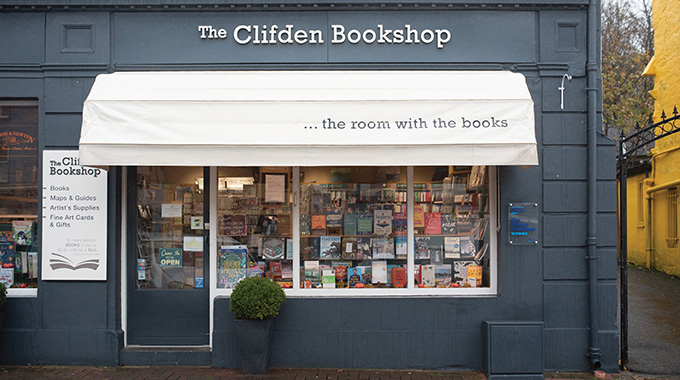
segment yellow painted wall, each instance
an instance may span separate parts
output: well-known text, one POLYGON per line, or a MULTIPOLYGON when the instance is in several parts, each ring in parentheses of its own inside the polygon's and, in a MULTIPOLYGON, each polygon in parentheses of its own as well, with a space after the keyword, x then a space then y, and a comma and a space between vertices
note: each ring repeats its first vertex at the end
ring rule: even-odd
MULTIPOLYGON (((677 0, 653 0, 652 7, 655 36, 654 46, 655 54, 642 75, 654 76, 654 88, 650 93, 654 99, 654 121, 658 123, 664 110, 667 118, 672 117, 674 106, 680 106, 680 12, 677 0)), ((669 247, 667 240, 668 232, 668 190, 666 189, 651 194, 651 220, 645 218, 644 227, 638 226, 637 212, 637 179, 630 178, 628 182, 628 251, 629 261, 639 265, 645 265, 675 275, 680 275, 680 249, 676 247, 669 247), (650 236, 646 236, 648 228, 651 232, 650 236), (652 249, 646 251, 645 244, 652 249), (633 215, 632 209, 636 210, 633 215)), ((660 186, 680 179, 680 132, 657 141, 652 152, 652 170, 645 187, 660 186)), ((680 185, 676 187, 680 190, 680 185)))
MULTIPOLYGON (((663 271, 667 273, 680 276, 680 251, 679 244, 674 247, 670 247, 667 241, 668 227, 667 223, 669 216, 668 188, 652 193, 652 229, 653 233, 652 242, 652 246, 653 250, 651 263, 653 268, 663 271)), ((652 163, 652 172, 650 176, 654 179, 653 186, 660 186, 680 179, 680 147, 676 146, 665 152, 655 152, 652 163)), ((676 219, 680 221, 680 216, 676 210, 676 219)), ((680 190, 680 186, 676 186, 676 189, 680 190)))
MULTIPOLYGON (((680 106, 680 10, 677 0, 654 0, 652 5, 654 34, 654 55, 643 75, 654 76, 654 88, 650 93, 655 100, 654 105, 654 122, 661 121, 662 110, 666 112, 666 116, 670 117, 675 106, 680 106)), ((676 134, 657 142, 656 148, 662 151, 672 147, 676 147, 680 141, 680 135, 676 134)))

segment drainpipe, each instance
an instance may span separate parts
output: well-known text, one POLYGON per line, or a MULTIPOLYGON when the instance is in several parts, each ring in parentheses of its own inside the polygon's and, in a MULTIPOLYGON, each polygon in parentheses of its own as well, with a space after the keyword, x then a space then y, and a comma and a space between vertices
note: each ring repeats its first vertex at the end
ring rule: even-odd
POLYGON ((653 252, 654 246, 653 242, 652 225, 652 210, 653 200, 652 195, 648 193, 646 197, 647 205, 647 223, 645 227, 646 229, 646 239, 647 261, 647 267, 651 269, 653 261, 653 252))
POLYGON ((597 281, 597 265, 598 261, 597 252, 597 139, 598 117, 597 111, 600 80, 600 0, 590 0, 588 11, 587 80, 588 134, 587 138, 588 142, 587 150, 588 164, 587 182, 588 200, 588 223, 587 240, 589 277, 590 319, 590 340, 587 354, 592 368, 599 368, 601 364, 601 351, 599 346, 598 327, 598 315, 599 311, 597 281))

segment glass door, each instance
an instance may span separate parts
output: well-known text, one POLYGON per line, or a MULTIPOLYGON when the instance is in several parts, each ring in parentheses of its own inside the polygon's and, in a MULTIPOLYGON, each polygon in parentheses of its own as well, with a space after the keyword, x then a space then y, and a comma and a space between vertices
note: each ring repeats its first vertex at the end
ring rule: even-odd
POLYGON ((128 306, 127 341, 129 345, 209 345, 209 300, 207 261, 208 234, 206 229, 208 196, 204 186, 207 181, 208 170, 198 167, 138 167, 129 169, 128 188, 129 203, 128 224, 133 235, 128 240, 128 306))

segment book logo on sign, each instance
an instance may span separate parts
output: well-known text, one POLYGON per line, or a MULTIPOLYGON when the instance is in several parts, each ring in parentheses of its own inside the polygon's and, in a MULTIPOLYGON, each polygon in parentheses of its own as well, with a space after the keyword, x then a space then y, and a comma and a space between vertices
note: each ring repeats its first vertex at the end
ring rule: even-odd
POLYGON ((82 269, 90 269, 96 271, 99 267, 99 259, 89 259, 76 263, 67 257, 53 252, 51 256, 57 256, 56 258, 52 257, 49 259, 51 270, 64 269, 69 269, 74 271, 82 269))

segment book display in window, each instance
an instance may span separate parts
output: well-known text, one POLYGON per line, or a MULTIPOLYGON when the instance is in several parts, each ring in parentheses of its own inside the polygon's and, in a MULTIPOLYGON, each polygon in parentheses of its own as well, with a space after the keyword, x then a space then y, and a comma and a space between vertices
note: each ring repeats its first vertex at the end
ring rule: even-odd
POLYGON ((312 224, 311 215, 309 214, 301 214, 300 217, 300 235, 303 236, 307 236, 311 235, 312 228, 312 224))
POLYGON ((441 214, 441 234, 457 234, 458 232, 456 216, 453 214, 441 214))
POLYGON ((373 252, 372 257, 375 261, 375 259, 391 259, 395 258, 394 249, 394 240, 391 238, 372 238, 373 252))
POLYGON ((341 236, 320 236, 320 259, 341 259, 341 236))
POLYGON ((414 184, 415 193, 414 218, 414 258, 418 274, 415 279, 417 285, 423 287, 475 287, 488 286, 488 281, 484 282, 484 276, 488 276, 489 227, 488 202, 488 168, 483 166, 475 167, 415 167, 416 180, 424 180, 414 184), (471 268, 472 277, 468 275, 467 268, 471 268))
POLYGON ((408 222, 407 213, 403 212, 395 212, 393 215, 393 234, 396 236, 406 236, 407 232, 408 222))
POLYGON ((395 248, 396 258, 399 259, 407 259, 408 253, 408 243, 407 236, 395 236, 395 248))
POLYGON ((391 271, 392 277, 391 275, 392 285, 396 288, 402 288, 406 286, 406 268, 402 267, 394 267, 391 271))
POLYGON ((335 288, 336 286, 336 279, 335 270, 329 269, 325 269, 327 270, 323 270, 321 280, 323 288, 335 288))
POLYGON ((374 210, 374 215, 373 222, 374 220, 373 232, 375 236, 388 237, 393 235, 392 210, 374 210))
POLYGON ((315 283, 320 282, 321 278, 320 277, 320 272, 319 261, 313 260, 308 260, 304 262, 304 271, 303 275, 304 281, 311 283, 315 283))
POLYGON ((460 250, 460 237, 456 236, 446 236, 445 239, 445 246, 444 257, 449 258, 456 259, 461 257, 460 250))
POLYGON ((343 237, 341 246, 342 250, 341 256, 343 260, 357 260, 357 237, 343 237))
POLYGON ((465 287, 482 287, 482 268, 477 262, 473 261, 456 261, 454 264, 454 270, 453 281, 460 286, 465 287))
POLYGON ((246 277, 247 250, 247 246, 222 246, 218 256, 218 288, 233 288, 238 282, 246 277))
MULTIPOLYGON (((294 255, 291 193, 290 183, 287 182, 291 174, 289 168, 230 167, 218 168, 217 211, 217 237, 219 245, 241 245, 246 248, 248 265, 245 271, 247 277, 268 277, 286 287, 292 287, 292 259, 294 255), (284 183, 275 183, 274 180, 280 180, 284 183)), ((311 236, 311 218, 306 223, 301 219, 302 235, 311 236)), ((306 194, 311 198, 312 188, 306 194)))
POLYGON ((320 255, 320 237, 312 237, 308 238, 300 239, 301 249, 301 253, 303 260, 319 259, 320 255))
POLYGON ((347 236, 353 236, 357 235, 357 214, 349 213, 348 213, 344 215, 343 222, 344 223, 343 230, 343 234, 347 236))
POLYGON ((450 286, 452 279, 452 269, 451 265, 434 265, 435 281, 435 286, 440 288, 444 287, 445 288, 450 286))
POLYGON ((344 288, 348 287, 348 267, 349 263, 343 262, 333 262, 333 268, 335 272, 335 276, 336 288, 344 288))
POLYGON ((357 261, 369 260, 372 258, 371 247, 371 238, 367 237, 357 237, 357 261))
POLYGON ((362 279, 361 274, 362 276, 361 268, 355 267, 351 267, 353 268, 349 268, 348 277, 348 281, 349 287, 353 288, 359 286, 357 285, 362 284, 362 279))
MULTIPOLYGON (((308 204, 300 204, 300 236, 302 261, 318 258, 322 273, 326 266, 335 271, 335 288, 359 288, 392 287, 391 267, 404 267, 408 257, 408 243, 407 238, 408 220, 406 202, 403 192, 406 187, 406 183, 388 182, 384 180, 404 180, 406 173, 405 168, 319 167, 319 168, 301 168, 300 200, 308 204), (315 250, 308 236, 319 237, 318 256, 314 256, 315 250), (309 235, 303 222, 310 220, 309 235)), ((319 281, 301 282, 301 286, 308 288, 329 288, 328 283, 319 281)))
POLYGON ((14 220, 12 223, 12 229, 13 241, 18 245, 26 245, 31 246, 33 239, 33 221, 14 220))
POLYGON ((416 237, 415 246, 415 259, 430 259, 430 237, 426 237, 420 236, 422 237, 416 237))
POLYGON ((422 285, 426 287, 434 287, 435 285, 435 266, 433 265, 422 265, 420 268, 422 285))
POLYGON ((369 214, 359 214, 357 217, 357 235, 373 235, 373 215, 369 214))
POLYGON ((265 259, 272 260, 279 260, 283 258, 285 252, 284 239, 279 237, 264 237, 262 244, 262 255, 265 259))
POLYGON ((373 284, 388 284, 387 266, 387 262, 382 260, 374 260, 372 263, 372 278, 371 280, 373 284))
POLYGON ((364 167, 322 167, 300 168, 300 197, 299 254, 301 266, 300 286, 306 288, 407 288, 420 287, 433 288, 489 286, 490 245, 488 168, 456 166, 424 167, 414 167, 412 175, 407 178, 406 168, 390 168, 390 175, 385 175, 384 168, 364 167), (318 262, 317 275, 310 275, 310 270, 305 264, 309 261, 318 262), (462 279, 461 264, 470 261, 471 272, 462 279), (409 259, 415 264, 413 279, 406 279, 409 259), (330 274, 324 277, 324 271, 334 271, 335 282, 331 287, 330 274), (409 214, 409 202, 412 206, 413 215, 409 214), (407 193, 411 185, 414 193, 407 193), (411 230, 413 238, 407 238, 411 230), (352 278, 355 270, 358 277, 352 278))
POLYGON ((343 217, 341 209, 331 209, 326 212, 326 229, 341 229, 343 226, 343 217))

